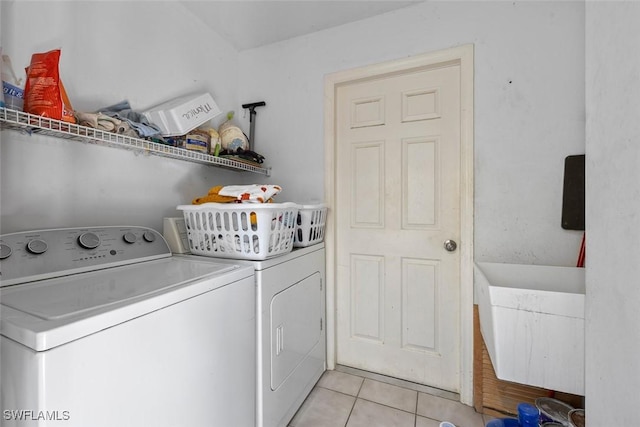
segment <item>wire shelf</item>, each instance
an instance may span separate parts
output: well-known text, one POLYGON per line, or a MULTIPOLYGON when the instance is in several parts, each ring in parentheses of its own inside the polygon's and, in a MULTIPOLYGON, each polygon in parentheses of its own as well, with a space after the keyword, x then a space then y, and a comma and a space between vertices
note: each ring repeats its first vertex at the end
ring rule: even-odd
POLYGON ((216 166, 235 170, 252 172, 270 176, 270 168, 259 167, 248 163, 227 158, 217 157, 207 154, 132 137, 57 120, 5 108, 0 108, 0 124, 2 129, 8 129, 50 136, 59 138, 124 149, 158 155, 164 157, 187 161, 212 166, 216 166))

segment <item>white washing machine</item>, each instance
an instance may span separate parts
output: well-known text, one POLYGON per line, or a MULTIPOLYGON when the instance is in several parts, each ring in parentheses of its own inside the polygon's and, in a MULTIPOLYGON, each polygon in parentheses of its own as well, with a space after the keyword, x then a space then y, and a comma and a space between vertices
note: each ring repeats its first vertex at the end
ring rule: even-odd
POLYGON ((183 426, 255 426, 255 321, 255 286, 253 269, 200 257, 173 257, 161 235, 153 230, 139 227, 103 227, 36 231, 0 235, 0 334, 1 426, 56 426, 75 427, 152 426, 156 427, 183 426))
MULTIPOLYGON (((257 304, 257 387, 256 426, 261 427, 286 427, 326 368, 325 285, 325 253, 324 242, 304 248, 297 248, 288 254, 261 261, 243 261, 255 268, 257 304)), ((225 262, 243 262, 234 260, 219 260, 225 262)))

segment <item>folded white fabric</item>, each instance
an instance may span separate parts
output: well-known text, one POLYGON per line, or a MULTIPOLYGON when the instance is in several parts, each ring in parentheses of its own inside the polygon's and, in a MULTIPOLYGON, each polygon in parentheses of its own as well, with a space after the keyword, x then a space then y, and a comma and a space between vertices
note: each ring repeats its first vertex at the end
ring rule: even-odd
POLYGON ((99 113, 74 112, 76 119, 80 125, 94 128, 111 132, 116 132, 117 128, 121 123, 121 120, 99 113))
POLYGON ((268 201, 282 190, 280 186, 276 185, 258 185, 255 184, 251 185, 243 185, 225 186, 221 188, 218 194, 222 196, 227 196, 234 197, 239 201, 246 203, 264 203, 268 201))

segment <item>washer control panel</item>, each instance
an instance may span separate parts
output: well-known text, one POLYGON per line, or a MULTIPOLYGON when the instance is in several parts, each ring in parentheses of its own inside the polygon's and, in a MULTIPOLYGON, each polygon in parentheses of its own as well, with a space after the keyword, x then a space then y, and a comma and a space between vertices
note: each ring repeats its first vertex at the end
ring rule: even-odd
POLYGON ((0 235, 0 287, 61 276, 171 256, 171 252, 162 235, 153 229, 142 227, 129 227, 110 226, 91 228, 71 228, 31 231, 0 235))

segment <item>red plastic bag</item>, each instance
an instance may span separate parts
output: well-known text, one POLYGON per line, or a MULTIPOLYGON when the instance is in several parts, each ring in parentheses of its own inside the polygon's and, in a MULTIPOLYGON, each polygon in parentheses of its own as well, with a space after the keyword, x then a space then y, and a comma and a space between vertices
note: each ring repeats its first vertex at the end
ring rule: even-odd
POLYGON ((30 66, 26 69, 27 77, 24 96, 24 112, 59 120, 75 123, 75 120, 72 108, 59 76, 59 64, 60 50, 56 49, 45 53, 37 53, 32 55, 30 66))

